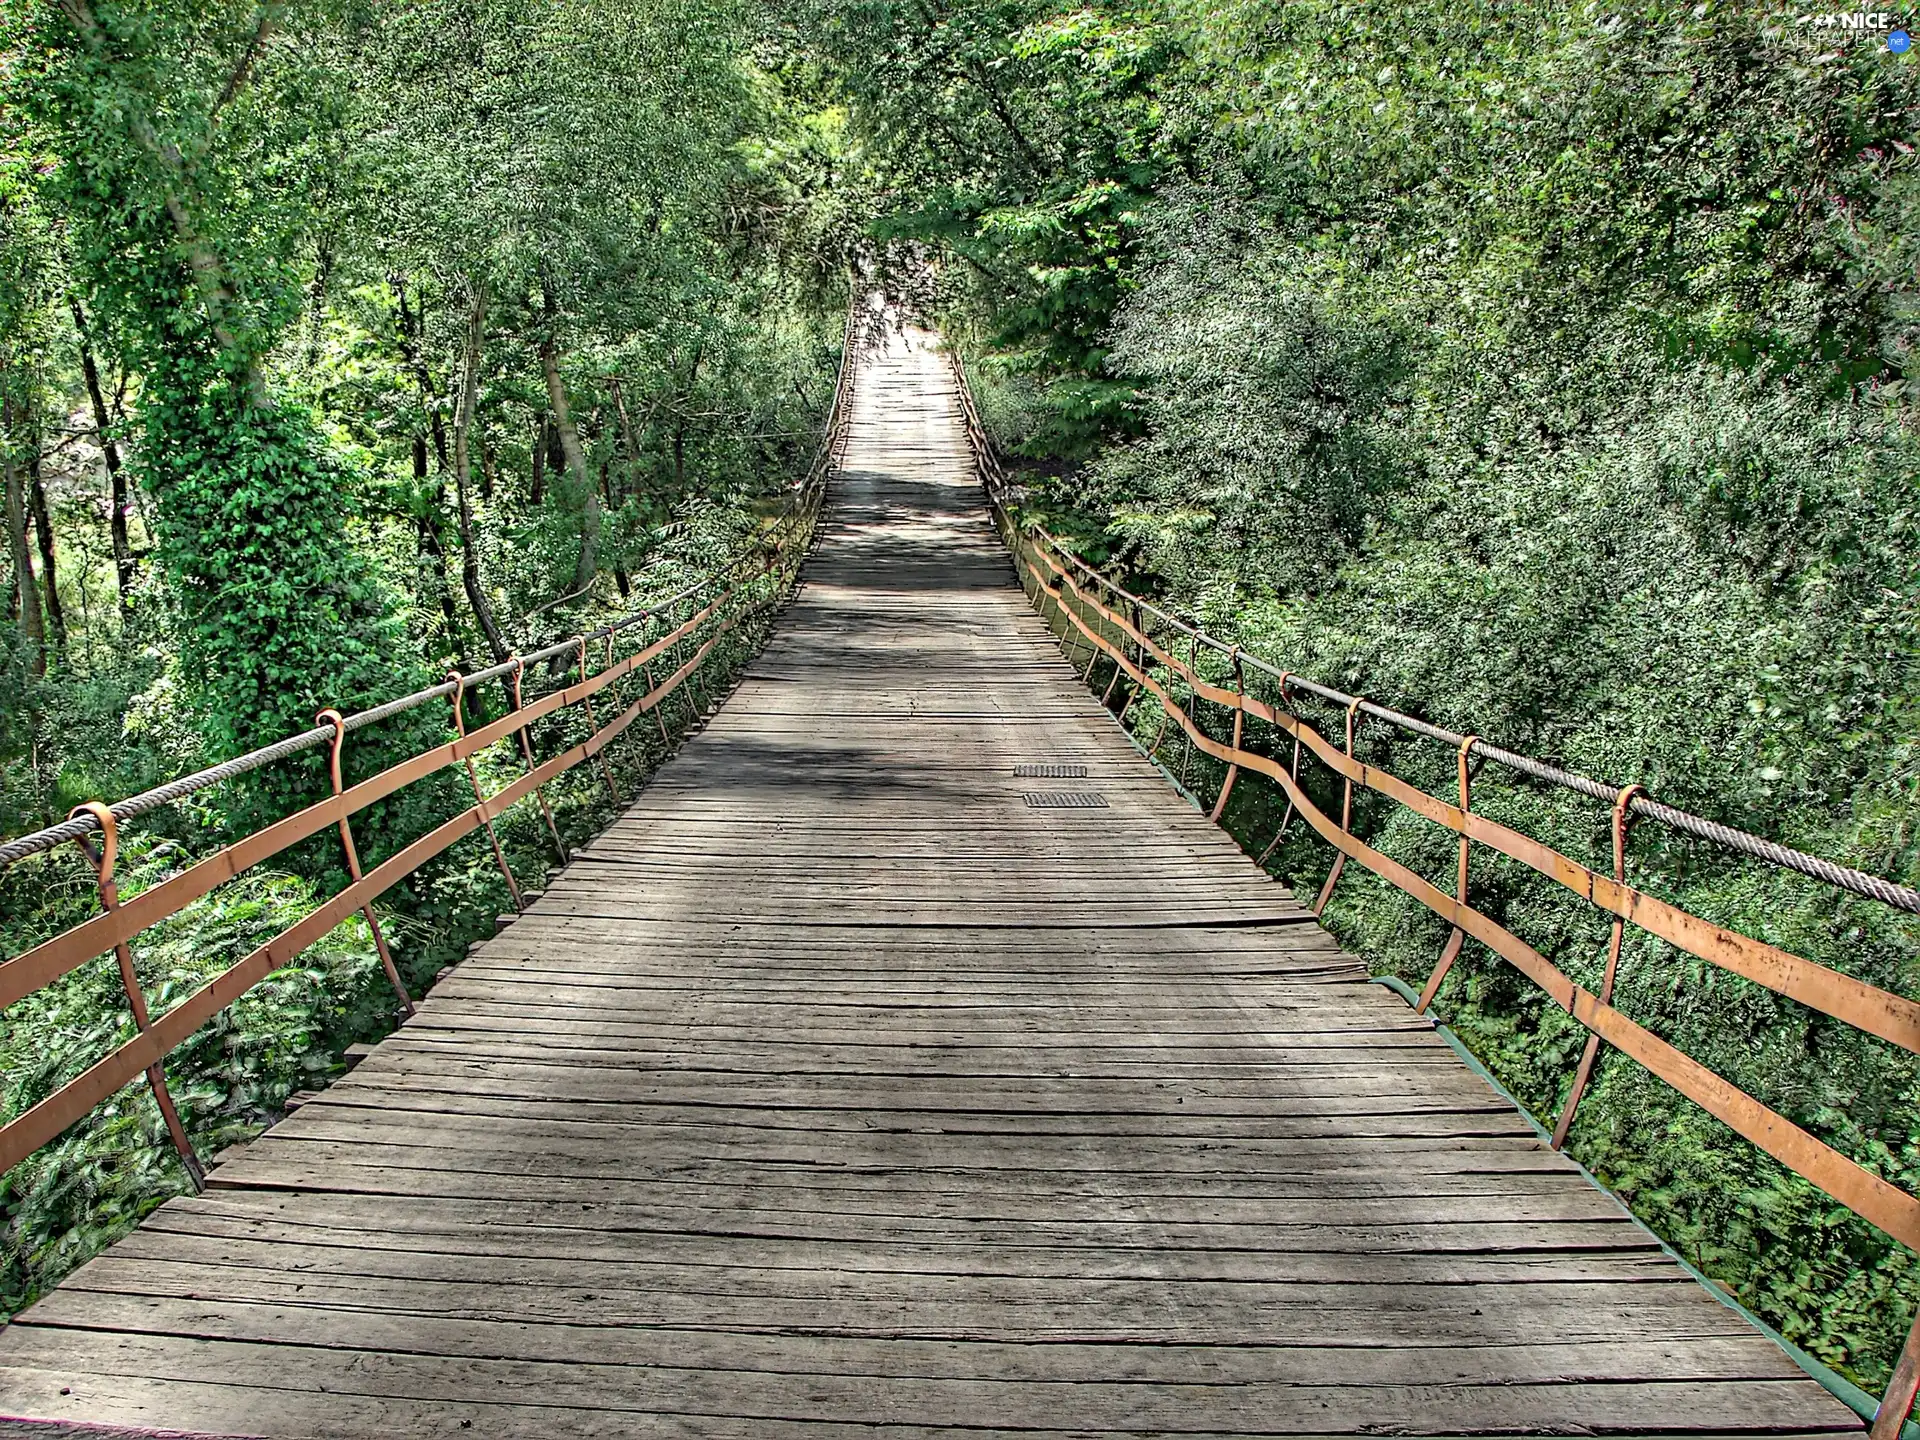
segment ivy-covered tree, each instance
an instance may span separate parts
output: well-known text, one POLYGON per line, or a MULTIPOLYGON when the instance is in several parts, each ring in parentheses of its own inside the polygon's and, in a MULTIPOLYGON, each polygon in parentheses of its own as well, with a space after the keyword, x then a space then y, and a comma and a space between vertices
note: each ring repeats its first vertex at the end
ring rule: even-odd
POLYGON ((272 354, 302 303, 296 260, 314 217, 307 186, 331 147, 324 100, 334 83, 289 6, 63 2, 36 13, 20 48, 36 67, 24 89, 58 165, 51 182, 94 313, 141 377, 138 483, 155 500, 157 556, 179 610, 180 672, 211 751, 228 754, 304 726, 323 704, 355 706, 414 681, 421 672, 399 643, 395 600, 360 546, 340 542, 356 525, 351 463, 329 444, 313 414, 277 381, 272 354))

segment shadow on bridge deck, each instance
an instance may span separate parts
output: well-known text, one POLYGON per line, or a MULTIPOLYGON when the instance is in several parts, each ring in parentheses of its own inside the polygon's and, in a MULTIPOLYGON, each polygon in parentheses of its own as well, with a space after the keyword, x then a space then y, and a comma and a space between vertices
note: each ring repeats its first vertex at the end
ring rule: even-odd
POLYGON ((945 369, 920 343, 897 343, 861 377, 850 449, 804 589, 728 706, 523 916, 473 956, 361 1067, 71 1278, 0 1336, 0 1412, 244 1435, 1289 1434, 1774 1434, 1858 1430, 1858 1421, 1686 1275, 1313 922, 1305 910, 1169 789, 1064 664, 1015 583, 970 478, 945 369), (1030 808, 1026 791, 1090 792, 1104 807, 1030 808), (1017 779, 1027 762, 1085 765, 1086 778, 1017 779))

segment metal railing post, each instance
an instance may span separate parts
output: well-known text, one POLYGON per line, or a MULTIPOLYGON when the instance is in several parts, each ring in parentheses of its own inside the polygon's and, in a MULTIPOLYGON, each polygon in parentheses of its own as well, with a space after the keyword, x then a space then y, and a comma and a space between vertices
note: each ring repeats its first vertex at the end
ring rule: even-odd
MULTIPOLYGON (((1341 850, 1336 856, 1331 870, 1317 898, 1312 912, 1316 919, 1322 915, 1342 874, 1348 857, 1345 850, 1341 850)), ((1353 758, 1355 746, 1356 715, 1364 699, 1356 695, 1346 709, 1345 732, 1345 752, 1350 762, 1353 758)), ((1343 775, 1343 795, 1340 830, 1350 836, 1354 791, 1354 785, 1350 775, 1343 775)))
MULTIPOLYGON (((597 751, 592 759, 616 806, 620 808, 624 804, 619 790, 603 757, 597 751)), ((577 640, 579 682, 584 686, 588 679, 586 640, 584 635, 577 640)), ((582 695, 582 702, 589 726, 589 738, 598 735, 599 729, 590 695, 582 695)))
MULTIPOLYGON (((1424 1014, 1436 996, 1439 989, 1456 960, 1464 943, 1465 932, 1456 924, 1451 930, 1448 940, 1415 1005, 1415 1013, 1424 1014)), ((1462 814, 1470 812, 1471 803, 1469 759, 1471 750, 1478 742, 1478 736, 1467 736, 1458 747, 1456 757, 1458 795, 1462 814)), ((1455 897, 1462 906, 1467 905, 1470 852, 1468 838, 1463 832, 1458 842, 1458 850, 1455 897)))
MULTIPOLYGON (((534 793, 560 862, 566 865, 570 857, 557 829, 555 820, 542 786, 535 784, 534 793)), ((516 655, 513 660, 511 691, 514 710, 519 712, 524 706, 522 684, 525 666, 524 659, 516 655)), ((516 731, 524 763, 530 775, 536 768, 527 724, 522 724, 516 731)))
MULTIPOLYGON (((1577 1067, 1574 1080, 1555 1127, 1551 1143, 1555 1151, 1563 1147, 1577 1108, 1589 1081, 1598 1053, 1601 1038, 1596 1034, 1589 1034, 1577 1067)), ((1627 830, 1631 823, 1630 804, 1632 797, 1641 791, 1639 784, 1630 784, 1622 788, 1613 809, 1612 826, 1613 873, 1615 881, 1624 884, 1624 868, 1627 830)), ((1607 958, 1599 998, 1603 1004, 1610 1005, 1623 945, 1624 919, 1616 914, 1611 924, 1607 958)))
MULTIPOLYGON (((1230 748, 1237 754, 1241 749, 1245 716, 1245 685, 1240 646, 1234 645, 1231 657, 1238 698, 1235 710, 1230 748)), ((1209 817, 1215 825, 1220 822, 1238 774, 1237 760, 1230 762, 1218 797, 1209 817)))
MULTIPOLYGON (((368 924, 381 965, 402 1006, 403 1013, 409 1016, 415 1013, 412 999, 398 971, 370 901, 360 911, 368 924)), ((330 754, 330 774, 333 793, 337 796, 343 793, 343 750, 346 731, 344 717, 337 709, 329 707, 316 714, 317 722, 332 726, 334 733, 330 754)), ((351 882, 358 883, 364 876, 347 816, 343 813, 337 824, 351 882)))
POLYGON ((1898 1440, 1907 1419, 1913 1412, 1917 1396, 1920 1392, 1920 1314, 1916 1314, 1915 1321, 1873 1420, 1869 1440, 1898 1440))
MULTIPOLYGON (((105 804, 94 800, 75 807, 67 818, 83 813, 91 815, 102 829, 102 845, 97 849, 85 835, 76 840, 79 847, 96 869, 97 892, 103 910, 111 912, 120 908, 115 871, 118 843, 116 818, 105 804)), ((171 1141, 197 1194, 205 1189, 205 1169, 187 1135, 165 1079, 162 1062, 156 1058, 145 1073, 171 1141)), ((120 979, 138 1032, 149 1031, 152 1022, 128 942, 123 940, 113 947, 120 979)))
MULTIPOLYGON (((1295 812, 1294 800, 1289 792, 1282 820, 1273 838, 1255 862, 1263 868, 1284 838, 1295 812)), ((1279 697, 1281 705, 1286 708, 1298 724, 1298 716, 1294 713, 1288 686, 1293 672, 1284 670, 1279 675, 1279 697)), ((1297 788, 1302 748, 1302 743, 1296 727, 1290 771, 1290 780, 1297 788)))
MULTIPOLYGON (((508 887, 516 912, 525 910, 520 889, 506 858, 491 815, 487 813, 485 796, 471 755, 464 757, 464 766, 498 867, 508 887)), ((457 735, 464 738, 466 734, 463 706, 465 679, 457 670, 450 670, 444 678, 454 687, 450 696, 457 735)))

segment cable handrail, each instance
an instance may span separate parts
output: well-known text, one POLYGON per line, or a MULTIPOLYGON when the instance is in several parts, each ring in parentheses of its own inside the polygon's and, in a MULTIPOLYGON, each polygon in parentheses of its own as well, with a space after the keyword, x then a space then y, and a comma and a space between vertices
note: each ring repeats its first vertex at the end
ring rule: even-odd
MULTIPOLYGON (((1057 536, 1041 528, 1028 528, 1029 533, 1109 593, 1150 614, 1194 642, 1330 704, 1366 715, 1455 750, 1472 738, 1474 755, 1529 777, 1613 805, 1625 794, 1629 811, 1678 832, 1813 878, 1909 913, 1920 914, 1920 890, 1704 817, 1650 797, 1640 786, 1607 783, 1480 738, 1467 735, 1286 670, 1236 644, 1224 641, 1112 579, 1077 555, 1057 536)), ((1003 510, 1016 496, 963 382, 960 391, 966 427, 977 454, 992 456, 991 471, 983 461, 983 477, 991 473, 990 493, 1003 510)))

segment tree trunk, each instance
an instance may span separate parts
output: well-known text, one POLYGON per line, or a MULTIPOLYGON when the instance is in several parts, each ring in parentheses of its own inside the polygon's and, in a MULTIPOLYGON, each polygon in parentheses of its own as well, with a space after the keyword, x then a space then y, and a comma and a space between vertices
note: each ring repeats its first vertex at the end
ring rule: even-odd
POLYGON ((70 309, 76 328, 79 356, 96 426, 96 435, 109 481, 110 497, 110 532, 120 610, 123 620, 128 613, 135 576, 135 565, 130 544, 128 483, 112 428, 112 420, 101 382, 97 362, 89 339, 84 312, 77 296, 70 296, 70 309))
POLYGON ((5 504, 8 539, 20 609, 20 627, 32 648, 32 673, 37 676, 45 674, 45 633, 38 589, 32 568, 26 532, 27 518, 23 478, 13 452, 13 428, 16 410, 9 394, 0 404, 0 470, 4 470, 5 504))
POLYGON ((489 502, 493 499, 496 481, 497 463, 497 452, 491 445, 483 442, 481 450, 480 492, 483 500, 489 502))
POLYGON ((393 275, 388 279, 397 297, 399 337, 403 356, 414 377, 427 418, 439 469, 444 474, 449 468, 449 453, 445 425, 429 370, 422 354, 420 340, 424 324, 424 310, 410 310, 405 289, 405 276, 393 275))
MULTIPOLYGON (((160 167, 164 176, 161 198, 201 295, 215 339, 228 358, 238 364, 252 404, 261 409, 273 408, 257 354, 241 345, 228 317, 234 298, 220 258, 189 215, 183 196, 187 188, 186 165, 177 147, 159 137, 145 111, 132 102, 121 111, 129 135, 160 167)), ((104 35, 87 0, 60 0, 61 8, 73 24, 87 50, 101 63, 111 64, 104 35)), ((258 44, 264 37, 278 5, 264 6, 259 31, 243 65, 235 71, 230 84, 235 91, 244 83, 258 44)))
POLYGON ((55 537, 48 501, 43 481, 41 461, 36 448, 26 465, 27 498, 37 534, 42 567, 41 576, 45 586, 45 610, 54 643, 64 650, 68 636, 65 614, 59 597, 55 537))
MULTIPOLYGON (((684 415, 676 413, 672 444, 673 499, 676 503, 685 497, 685 453, 686 421, 684 415)), ((682 401, 690 402, 704 356, 706 340, 703 336, 696 348, 681 395, 682 401)), ((677 403, 676 412, 681 407, 677 403)))
MULTIPOLYGON (((618 505, 612 492, 611 479, 612 458, 610 454, 601 462, 600 477, 601 489, 607 512, 617 513, 618 505)), ((618 594, 624 599, 631 595, 630 577, 622 566, 616 563, 612 569, 618 594)))
POLYGON ((581 518, 581 547, 572 590, 581 591, 589 585, 597 572, 597 555, 601 524, 601 509, 599 496, 588 470, 559 369, 559 353, 554 331, 556 319, 551 295, 547 297, 548 328, 539 348, 553 417, 581 518))
POLYGON ((545 495, 545 478, 548 452, 551 442, 550 419, 543 414, 538 438, 532 452, 531 469, 530 504, 537 506, 543 503, 545 495))
POLYGON ((464 650, 458 614, 446 578, 446 559, 438 532, 438 520, 441 485, 429 486, 428 452, 426 438, 417 434, 413 441, 413 473, 416 484, 416 495, 424 506, 417 519, 418 548, 425 569, 429 572, 434 596, 443 616, 449 650, 457 654, 464 650))
POLYGON ((637 466, 639 462, 639 447, 637 435, 624 400, 623 390, 618 377, 610 377, 608 382, 620 424, 629 466, 637 466))
POLYGON ((475 281, 469 310, 467 342, 453 439, 454 465, 462 555, 462 580, 470 606, 496 664, 506 661, 510 652, 500 632, 482 582, 474 537, 470 497, 472 433, 478 398, 478 379, 484 335, 485 289, 475 281))

